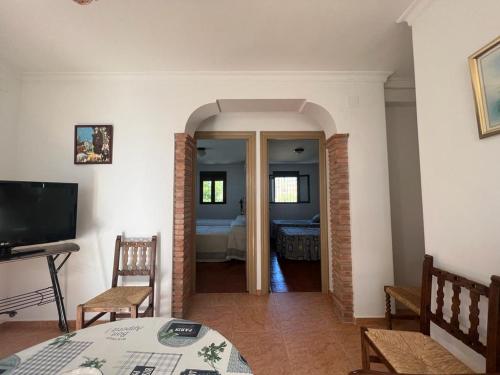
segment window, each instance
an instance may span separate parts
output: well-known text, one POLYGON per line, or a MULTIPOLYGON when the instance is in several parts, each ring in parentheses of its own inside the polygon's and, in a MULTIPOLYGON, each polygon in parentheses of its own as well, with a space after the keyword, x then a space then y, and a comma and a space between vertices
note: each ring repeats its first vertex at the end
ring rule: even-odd
POLYGON ((226 172, 200 172, 200 204, 226 204, 226 172))
POLYGON ((298 176, 274 176, 274 202, 279 203, 298 203, 298 176))
POLYGON ((270 203, 310 203, 309 186, 309 175, 300 175, 299 172, 274 172, 270 177, 270 203))

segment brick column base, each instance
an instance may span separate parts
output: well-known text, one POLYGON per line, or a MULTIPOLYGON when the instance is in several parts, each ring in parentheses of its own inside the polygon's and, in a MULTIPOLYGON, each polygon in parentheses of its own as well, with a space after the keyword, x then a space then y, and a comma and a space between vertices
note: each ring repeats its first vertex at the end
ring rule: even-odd
POLYGON ((172 315, 177 318, 181 318, 185 316, 189 307, 189 297, 193 294, 192 285, 192 263, 194 247, 194 235, 195 231, 193 194, 194 184, 194 161, 196 146, 194 139, 190 135, 183 133, 175 133, 175 163, 174 196, 174 226, 173 249, 173 262, 172 303, 172 315))
POLYGON ((353 322, 353 297, 352 274, 351 241, 350 218, 349 177, 348 168, 348 134, 336 134, 328 139, 326 144, 328 153, 330 216, 330 237, 332 241, 333 299, 335 315, 342 321, 347 322, 353 322))

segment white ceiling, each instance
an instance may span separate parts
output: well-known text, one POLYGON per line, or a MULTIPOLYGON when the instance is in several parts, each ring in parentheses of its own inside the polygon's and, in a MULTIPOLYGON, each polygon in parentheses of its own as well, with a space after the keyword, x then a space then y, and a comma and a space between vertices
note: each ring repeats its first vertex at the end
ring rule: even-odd
POLYGON ((374 70, 395 71, 397 76, 409 77, 413 75, 411 43, 411 32, 406 24, 395 24, 396 20, 412 0, 135 0, 100 0, 82 7, 71 0, 0 0, 0 59, 23 71, 77 72, 82 71, 134 72, 179 70, 183 71, 198 70, 374 70))
POLYGON ((268 146, 268 156, 270 164, 277 164, 298 163, 302 164, 311 163, 317 163, 319 160, 318 140, 270 140, 268 146), (304 148, 303 152, 299 154, 294 151, 297 148, 304 148))
POLYGON ((204 147, 206 148, 205 153, 198 151, 197 156, 198 163, 203 164, 226 164, 241 163, 246 160, 246 140, 197 140, 197 148, 204 147))
MULTIPOLYGON (((279 164, 298 163, 302 164, 311 163, 315 163, 319 162, 318 140, 269 140, 268 156, 270 164, 279 164), (297 153, 293 151, 300 147, 305 148, 301 154, 297 153)), ((197 141, 197 148, 205 147, 205 151, 197 151, 197 157, 198 163, 210 165, 219 164, 228 164, 241 163, 246 160, 246 144, 244 140, 206 140, 202 139, 197 141)))

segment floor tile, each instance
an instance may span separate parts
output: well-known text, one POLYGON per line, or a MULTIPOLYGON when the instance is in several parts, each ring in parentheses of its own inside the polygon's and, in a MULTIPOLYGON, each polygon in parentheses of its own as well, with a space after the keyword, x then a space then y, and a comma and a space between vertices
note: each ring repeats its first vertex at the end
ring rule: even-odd
MULTIPOLYGON (((256 296, 243 293, 208 293, 193 295, 191 302, 191 308, 186 318, 200 322, 218 331, 236 346, 247 360, 256 375, 282 374, 291 375, 331 375, 344 374, 361 367, 360 328, 353 324, 345 324, 335 318, 331 298, 321 293, 274 293, 264 296, 256 296)), ((0 358, 4 357, 60 335, 56 325, 51 323, 38 322, 32 323, 8 323, 0 324, 0 341, 9 345, 0 345, 0 358)), ((414 329, 419 326, 417 322, 398 322, 394 326, 399 329, 414 329)), ((371 326, 384 326, 379 322, 371 322, 371 326)), ((384 368, 375 367, 380 370, 384 368)))

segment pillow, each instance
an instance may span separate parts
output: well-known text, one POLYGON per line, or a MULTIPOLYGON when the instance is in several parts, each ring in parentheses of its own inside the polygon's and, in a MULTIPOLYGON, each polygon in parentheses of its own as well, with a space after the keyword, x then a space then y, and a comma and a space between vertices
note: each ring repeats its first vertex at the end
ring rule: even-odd
POLYGON ((246 224, 246 219, 244 215, 238 215, 235 220, 234 219, 231 225, 234 226, 245 226, 246 224))
POLYGON ((313 216, 311 220, 312 223, 320 223, 320 214, 317 214, 313 216))

